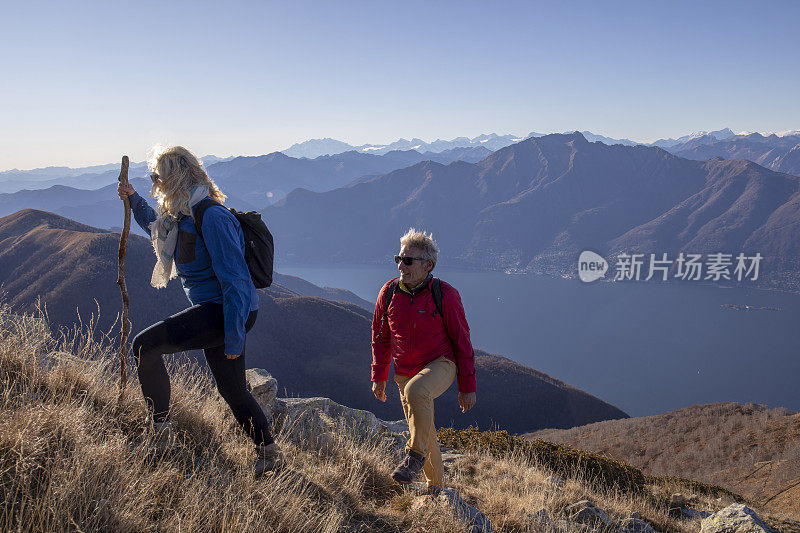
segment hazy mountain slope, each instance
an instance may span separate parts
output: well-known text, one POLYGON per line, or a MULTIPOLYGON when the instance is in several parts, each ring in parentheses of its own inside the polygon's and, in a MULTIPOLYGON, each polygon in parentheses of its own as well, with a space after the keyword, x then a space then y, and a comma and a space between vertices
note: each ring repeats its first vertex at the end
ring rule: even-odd
POLYGON ((209 166, 208 173, 223 190, 255 205, 266 206, 280 199, 296 188, 303 188, 318 192, 334 189, 366 175, 384 174, 428 159, 433 159, 448 163, 461 159, 475 161, 490 152, 484 148, 478 147, 467 149, 457 149, 435 154, 423 154, 414 150, 393 151, 383 154, 362 153, 353 150, 333 155, 324 155, 311 159, 297 159, 278 152, 256 157, 239 157, 209 166))
POLYGON ((299 190, 264 212, 271 225, 283 238, 282 252, 294 262, 385 262, 393 252, 392 241, 411 225, 433 231, 442 246, 441 257, 454 264, 481 269, 513 269, 575 276, 578 253, 586 248, 606 256, 624 250, 647 253, 672 252, 685 245, 687 253, 762 253, 760 282, 772 286, 800 286, 798 251, 789 244, 800 236, 796 215, 800 179, 743 162, 695 161, 678 157, 656 147, 591 144, 578 132, 570 135, 551 135, 529 139, 498 150, 476 164, 459 161, 447 165, 425 162, 326 193, 299 190), (345 243, 335 237, 349 235, 345 243))
POLYGON ((773 172, 748 161, 729 161, 715 158, 703 164, 705 183, 701 189, 656 218, 627 232, 609 243, 611 250, 645 251, 656 250, 675 254, 678 250, 696 251, 707 250, 757 252, 768 255, 767 266, 774 270, 790 270, 796 266, 800 257, 793 245, 796 241, 800 211, 800 179, 794 176, 773 172))
MULTIPOLYGON (((28 208, 53 212, 82 223, 101 228, 121 227, 123 222, 123 208, 116 191, 117 187, 116 182, 93 190, 78 189, 59 185, 39 190, 24 190, 13 193, 0 194, 0 217, 28 208)), ((149 195, 151 184, 150 178, 134 178, 129 181, 133 187, 155 207, 155 202, 149 195)), ((243 211, 256 210, 254 206, 230 193, 226 201, 227 206, 243 211)), ((146 235, 134 222, 131 230, 140 235, 146 235)))
MULTIPOLYGON (((260 301, 258 321, 248 336, 248 367, 264 367, 274 374, 288 395, 324 396, 354 407, 372 410, 385 420, 403 417, 395 387, 387 387, 391 401, 384 404, 376 401, 371 393, 369 380, 371 312, 351 303, 297 295, 296 291, 276 285, 265 291, 259 291, 260 301)), ((78 312, 86 324, 99 305, 101 312, 97 325, 99 332, 110 329, 122 304, 116 283, 118 234, 86 226, 53 214, 32 210, 25 210, 0 219, 0 280, 9 303, 19 311, 30 310, 39 295, 45 301, 52 324, 70 326, 76 321, 78 312)), ((468 415, 460 415, 454 386, 437 405, 437 419, 441 423, 453 422, 458 428, 474 423, 487 428, 494 423, 515 432, 550 426, 567 427, 599 420, 628 416, 620 410, 568 385, 504 358, 480 353, 477 362, 479 402, 468 415), (530 404, 548 408, 519 409, 530 404)), ((178 281, 171 282, 166 289, 156 290, 148 286, 154 259, 150 242, 134 235, 128 242, 127 283, 130 296, 133 333, 189 305, 178 281)), ((302 283, 291 281, 295 288, 302 288, 302 283)))
MULTIPOLYGON (((99 166, 74 169, 63 167, 55 167, 25 171, 18 171, 6 173, 7 180, 0 179, 0 193, 11 193, 26 189, 31 190, 41 190, 56 186, 63 186, 81 189, 94 190, 112 183, 116 182, 119 174, 120 165, 119 163, 99 166)), ((129 178, 143 177, 147 175, 147 163, 131 163, 129 170, 129 178)))
POLYGON ((328 287, 320 287, 298 277, 275 272, 273 275, 273 283, 282 287, 298 295, 315 297, 335 301, 342 301, 354 304, 370 312, 374 309, 375 304, 367 301, 359 297, 350 291, 338 288, 328 287))
MULTIPOLYGON (((11 193, 26 189, 31 190, 38 190, 45 189, 58 185, 80 189, 95 190, 116 182, 119 174, 120 162, 108 164, 74 168, 64 167, 51 167, 27 170, 12 170, 0 172, 0 193, 11 193)), ((131 162, 129 168, 129 178, 147 178, 149 174, 147 162, 131 162)), ((212 155, 208 155, 200 158, 204 165, 208 166, 217 162, 226 161, 232 158, 220 158, 212 155)))
POLYGON ((791 510, 800 516, 800 415, 783 409, 772 409, 754 404, 721 403, 689 407, 660 415, 596 423, 567 430, 542 430, 529 436, 593 451, 622 460, 642 469, 645 473, 684 476, 720 485, 753 499, 772 509, 791 510))

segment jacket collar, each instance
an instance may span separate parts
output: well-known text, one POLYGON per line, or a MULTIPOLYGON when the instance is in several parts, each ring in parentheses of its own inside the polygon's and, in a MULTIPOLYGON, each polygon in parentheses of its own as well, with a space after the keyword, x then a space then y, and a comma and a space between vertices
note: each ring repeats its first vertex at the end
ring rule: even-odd
POLYGON ((405 285, 398 281, 398 290, 401 292, 412 295, 412 296, 417 294, 428 288, 433 277, 430 272, 426 279, 421 283, 412 289, 408 289, 405 285))

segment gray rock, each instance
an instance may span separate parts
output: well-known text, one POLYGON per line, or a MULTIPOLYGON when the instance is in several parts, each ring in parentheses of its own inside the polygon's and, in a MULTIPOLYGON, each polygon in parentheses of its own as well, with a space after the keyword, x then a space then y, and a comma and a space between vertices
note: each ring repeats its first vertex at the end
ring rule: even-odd
POLYGON ((276 398, 278 390, 278 384, 276 379, 267 371, 259 368, 246 370, 246 379, 252 395, 262 407, 271 404, 276 398))
POLYGON ((682 518, 689 519, 703 519, 708 517, 712 515, 712 513, 707 511, 700 510, 696 510, 691 508, 681 508, 681 514, 682 518))
POLYGON ((444 465, 449 466, 453 463, 458 459, 465 456, 464 454, 454 453, 442 453, 442 461, 444 465))
POLYGON ((558 531, 560 533, 592 533, 596 531, 596 528, 590 526, 585 524, 577 523, 562 519, 555 522, 555 531, 558 531))
POLYGON ((612 522, 604 511, 596 507, 588 500, 583 500, 567 506, 564 513, 568 516, 570 521, 585 524, 594 527, 612 527, 612 522))
POLYGON ((409 427, 407 421, 403 420, 399 420, 395 421, 382 421, 382 422, 390 433, 399 434, 404 434, 409 433, 409 427))
POLYGON ((641 519, 641 517, 640 513, 636 512, 632 512, 630 515, 630 518, 639 519, 641 519))
POLYGON ((493 533, 494 530, 490 522, 482 512, 462 499, 454 489, 445 488, 440 491, 438 498, 448 504, 452 509, 457 518, 466 524, 467 530, 471 533, 493 533))
POLYGON ((530 520, 535 526, 542 527, 546 528, 551 526, 552 522, 547 511, 543 508, 532 515, 530 515, 530 520))
POLYGON ((687 498, 683 494, 679 493, 676 493, 671 496, 669 505, 670 509, 677 508, 681 508, 687 506, 689 502, 687 498))
POLYGON ((379 419, 371 412, 347 407, 326 398, 277 398, 278 383, 267 371, 257 368, 246 370, 246 378, 251 392, 269 420, 273 422, 273 431, 285 431, 290 441, 300 445, 311 446, 322 451, 329 451, 335 444, 335 434, 345 434, 351 438, 360 440, 373 439, 378 435, 389 446, 394 447, 398 453, 403 450, 407 438, 403 438, 398 432, 409 430, 405 421, 385 422, 379 419))
POLYGON ((626 519, 620 524, 619 533, 655 533, 655 530, 646 522, 638 518, 630 518, 626 519))
POLYGON ((328 398, 281 398, 272 403, 280 408, 275 410, 277 428, 286 432, 292 441, 301 445, 310 445, 325 452, 335 445, 334 434, 343 434, 353 439, 363 441, 388 432, 386 425, 371 412, 347 407, 337 403, 328 398))
POLYGON ((742 504, 733 504, 702 520, 700 533, 779 533, 761 520, 752 509, 742 504))
POLYGON ((550 488, 559 489, 563 488, 565 484, 565 480, 561 477, 556 475, 551 475, 545 480, 545 484, 550 488))

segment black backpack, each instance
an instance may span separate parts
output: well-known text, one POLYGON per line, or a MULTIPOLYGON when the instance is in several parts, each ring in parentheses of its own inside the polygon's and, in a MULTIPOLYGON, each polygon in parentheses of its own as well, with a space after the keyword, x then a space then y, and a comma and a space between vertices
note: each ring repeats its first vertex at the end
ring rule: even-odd
MULTIPOLYGON (((226 207, 238 220, 242 229, 245 243, 244 255, 247 266, 253 282, 256 288, 265 288, 272 285, 274 253, 274 243, 272 235, 261 218, 261 214, 255 211, 242 212, 226 207)), ((212 205, 223 205, 211 199, 204 199, 198 203, 195 209, 195 229, 202 239, 202 221, 206 209, 212 205)))
MULTIPOLYGON (((384 296, 384 301, 385 305, 384 312, 382 316, 380 328, 375 336, 374 341, 379 338, 387 319, 389 305, 393 297, 394 293, 398 291, 399 285, 399 277, 390 282, 390 284, 384 296)), ((431 291, 436 309, 433 314, 434 317, 438 313, 443 319, 442 306, 442 298, 441 281, 438 277, 433 277, 430 283, 429 290, 431 291)))

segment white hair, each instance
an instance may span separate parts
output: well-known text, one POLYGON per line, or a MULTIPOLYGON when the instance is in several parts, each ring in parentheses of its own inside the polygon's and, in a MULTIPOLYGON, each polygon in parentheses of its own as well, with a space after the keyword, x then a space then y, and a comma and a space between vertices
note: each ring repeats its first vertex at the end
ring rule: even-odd
POLYGON ((435 267, 437 261, 439 249, 438 248, 432 234, 428 234, 423 231, 419 231, 414 228, 410 228, 400 239, 401 246, 404 246, 408 248, 412 247, 419 250, 424 258, 432 261, 435 267))

